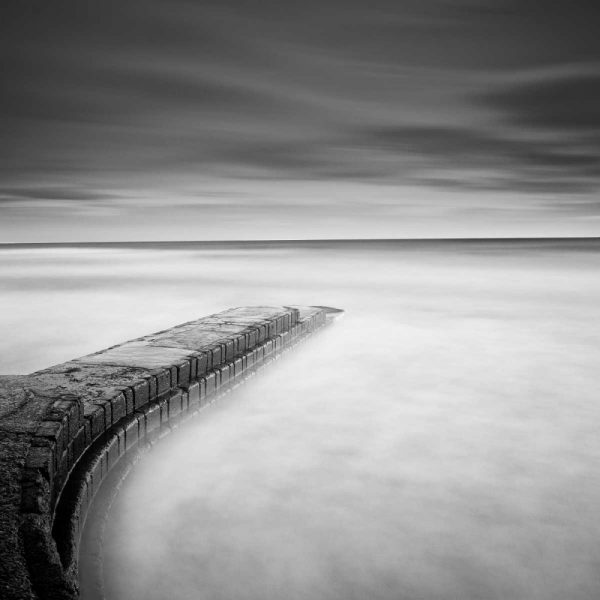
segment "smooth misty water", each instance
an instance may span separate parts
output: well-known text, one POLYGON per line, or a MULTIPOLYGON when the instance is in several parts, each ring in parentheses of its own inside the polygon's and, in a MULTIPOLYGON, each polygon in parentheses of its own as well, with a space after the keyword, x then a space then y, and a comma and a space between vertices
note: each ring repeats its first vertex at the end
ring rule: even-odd
POLYGON ((110 512, 103 549, 106 592, 108 600, 182 599, 544 599, 600 598, 600 402, 597 383, 600 354, 600 243, 584 241, 567 243, 293 244, 201 247, 16 249, 0 251, 0 274, 5 287, 0 325, 4 372, 24 372, 237 304, 325 304, 345 308, 345 318, 286 356, 152 450, 127 479, 110 512))

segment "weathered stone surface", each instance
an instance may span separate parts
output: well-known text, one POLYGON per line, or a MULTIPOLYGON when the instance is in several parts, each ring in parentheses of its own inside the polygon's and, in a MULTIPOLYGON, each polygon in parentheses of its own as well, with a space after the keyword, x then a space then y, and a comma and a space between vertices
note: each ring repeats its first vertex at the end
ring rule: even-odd
POLYGON ((29 437, 25 434, 17 434, 0 431, 0 594, 0 598, 7 600, 31 599, 35 598, 23 553, 23 545, 20 534, 21 475, 29 448, 29 437))
POLYGON ((189 356, 189 351, 175 347, 168 347, 157 345, 152 345, 146 341, 131 341, 104 351, 83 357, 74 361, 78 364, 93 365, 116 365, 132 367, 137 367, 150 370, 174 363, 186 358, 189 356))
POLYGON ((88 506, 106 475, 125 455, 169 432, 175 424, 210 401, 211 396, 229 384, 236 384, 248 369, 259 365, 293 340, 325 322, 328 310, 321 307, 265 307, 235 308, 131 341, 27 375, 0 376, 0 597, 4 600, 77 598, 77 547, 88 506))
POLYGON ((42 417, 54 398, 46 394, 38 395, 26 385, 30 379, 25 376, 1 376, 0 381, 0 430, 11 432, 34 432, 37 428, 42 417))

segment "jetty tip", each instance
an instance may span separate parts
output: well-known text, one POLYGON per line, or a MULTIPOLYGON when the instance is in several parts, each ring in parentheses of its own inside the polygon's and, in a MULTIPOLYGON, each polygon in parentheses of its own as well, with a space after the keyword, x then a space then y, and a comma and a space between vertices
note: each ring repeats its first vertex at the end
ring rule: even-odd
POLYGON ((315 307, 323 310, 326 314, 327 319, 336 319, 340 318, 344 315, 345 311, 342 309, 326 306, 315 306, 315 307))

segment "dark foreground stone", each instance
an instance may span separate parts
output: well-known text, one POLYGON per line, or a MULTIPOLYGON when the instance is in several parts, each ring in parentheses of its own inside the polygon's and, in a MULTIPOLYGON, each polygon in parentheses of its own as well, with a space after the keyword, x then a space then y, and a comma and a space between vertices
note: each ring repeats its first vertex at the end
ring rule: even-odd
POLYGON ((129 342, 28 375, 0 377, 0 599, 7 600, 37 599, 42 600, 78 598, 77 554, 79 541, 89 506, 103 479, 119 461, 153 442, 172 428, 285 348, 327 322, 338 311, 324 307, 245 307, 232 309, 129 342))

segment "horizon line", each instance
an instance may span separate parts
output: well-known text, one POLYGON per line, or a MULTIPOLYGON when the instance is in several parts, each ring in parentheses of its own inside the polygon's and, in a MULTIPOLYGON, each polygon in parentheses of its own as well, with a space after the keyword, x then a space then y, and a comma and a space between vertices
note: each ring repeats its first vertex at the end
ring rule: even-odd
POLYGON ((288 238, 242 239, 187 240, 138 240, 88 241, 32 242, 0 242, 0 247, 17 246, 69 246, 73 245, 84 246, 97 246, 133 244, 138 245, 175 244, 247 244, 270 243, 299 243, 324 242, 328 243, 337 242, 460 242, 505 241, 558 241, 581 240, 600 240, 600 236, 539 236, 525 237, 521 236, 515 237, 508 236, 496 237, 457 237, 425 238, 288 238))

